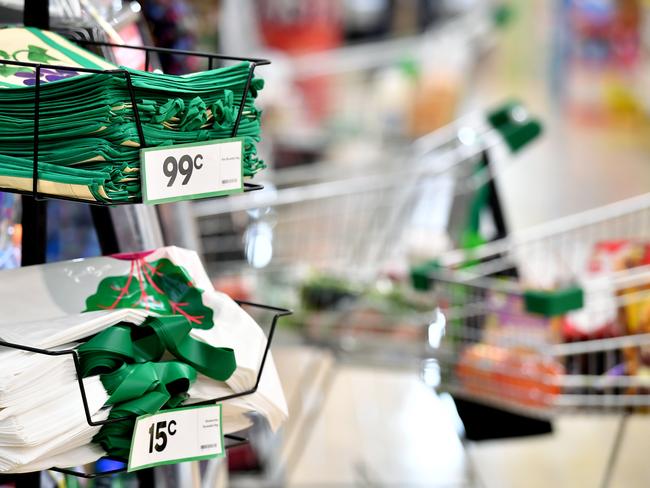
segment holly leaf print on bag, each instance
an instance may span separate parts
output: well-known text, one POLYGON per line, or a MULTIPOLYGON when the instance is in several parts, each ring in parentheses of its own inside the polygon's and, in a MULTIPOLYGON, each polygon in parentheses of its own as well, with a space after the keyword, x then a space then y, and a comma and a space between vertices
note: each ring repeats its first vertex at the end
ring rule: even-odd
POLYGON ((176 265, 168 259, 164 258, 153 262, 148 262, 142 257, 132 258, 128 275, 122 276, 107 277, 101 281, 95 294, 86 299, 86 311, 101 310, 107 310, 119 308, 141 308, 163 315, 183 315, 195 328, 208 329, 213 326, 213 310, 202 303, 202 291, 194 286, 191 278, 185 269, 176 265))

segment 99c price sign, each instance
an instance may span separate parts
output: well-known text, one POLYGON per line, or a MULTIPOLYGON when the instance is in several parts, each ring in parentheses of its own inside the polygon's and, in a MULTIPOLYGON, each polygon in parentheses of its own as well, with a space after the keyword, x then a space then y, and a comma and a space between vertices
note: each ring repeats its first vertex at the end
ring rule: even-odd
POLYGON ((221 421, 221 405, 211 405, 207 406, 189 407, 139 417, 136 421, 128 464, 128 470, 133 471, 165 464, 219 457, 225 454, 221 421))
POLYGON ((141 149, 141 166, 143 201, 150 204, 231 194, 243 191, 243 138, 233 138, 206 142, 141 149))

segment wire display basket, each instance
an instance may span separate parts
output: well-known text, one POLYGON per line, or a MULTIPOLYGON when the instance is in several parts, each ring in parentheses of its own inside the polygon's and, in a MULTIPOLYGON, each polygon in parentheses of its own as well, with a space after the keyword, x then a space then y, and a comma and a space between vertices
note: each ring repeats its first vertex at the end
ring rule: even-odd
POLYGON ((521 413, 546 417, 567 413, 602 412, 648 412, 650 406, 650 193, 552 222, 472 250, 456 251, 443 255, 428 273, 436 299, 446 318, 446 332, 434 354, 440 366, 441 388, 463 398, 521 413))
MULTIPOLYGON (((34 100, 32 168, 31 186, 25 188, 23 183, 0 188, 2 191, 32 196, 36 200, 56 199, 73 201, 98 205, 126 205, 143 202, 141 197, 125 201, 107 202, 74 196, 67 196, 48 192, 45 179, 40 178, 41 166, 39 159, 39 148, 43 135, 39 127, 45 116, 41 111, 43 96, 42 91, 44 74, 48 70, 55 70, 67 76, 78 75, 105 75, 107 79, 114 78, 124 82, 125 94, 123 102, 132 109, 131 113, 137 134, 137 147, 142 149, 149 147, 144 130, 135 90, 130 71, 124 68, 106 69, 98 69, 1 59, 0 66, 28 69, 34 72, 34 100)), ((232 138, 239 134, 239 128, 246 111, 245 108, 247 99, 251 94, 251 85, 256 67, 270 64, 270 60, 254 58, 229 56, 211 53, 144 46, 136 46, 110 43, 85 39, 74 39, 75 42, 89 49, 124 49, 143 53, 145 60, 145 71, 150 71, 153 56, 172 55, 199 59, 207 64, 207 69, 211 70, 216 66, 235 61, 249 63, 248 72, 241 99, 237 103, 237 113, 231 133, 232 138)), ((243 184, 243 192, 259 191, 263 186, 246 180, 243 184)))
MULTIPOLYGON (((289 316, 293 312, 289 310, 268 305, 241 301, 237 301, 238 305, 245 308, 267 322, 268 336, 265 347, 259 360, 259 367, 254 383, 246 390, 217 398, 192 403, 191 406, 224 404, 233 399, 254 394, 258 390, 270 350, 277 324, 281 318, 289 316)), ((135 419, 131 416, 125 416, 103 419, 93 418, 89 405, 89 401, 84 384, 80 357, 76 348, 56 349, 45 349, 7 342, 0 339, 0 347, 22 351, 29 353, 54 357, 71 356, 76 375, 76 380, 79 390, 79 400, 83 407, 84 416, 88 426, 96 427, 135 419)), ((106 471, 89 473, 84 470, 80 471, 75 468, 66 468, 52 467, 51 470, 82 478, 91 479, 109 476, 127 471, 126 467, 106 471)), ((231 434, 224 434, 225 450, 247 443, 248 439, 239 435, 231 434)), ((120 462, 126 465, 127 460, 112 456, 106 456, 101 459, 109 459, 120 462)), ((171 411, 174 409, 167 409, 163 411, 171 411)))

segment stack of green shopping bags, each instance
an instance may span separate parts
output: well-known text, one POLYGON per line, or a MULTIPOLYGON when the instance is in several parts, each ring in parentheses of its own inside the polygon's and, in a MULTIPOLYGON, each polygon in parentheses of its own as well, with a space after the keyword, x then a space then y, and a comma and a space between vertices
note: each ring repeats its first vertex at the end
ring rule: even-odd
MULTIPOLYGON (((137 201, 141 199, 140 172, 140 148, 144 146, 139 136, 125 76, 121 72, 89 74, 55 68, 59 66, 105 70, 117 70, 115 66, 53 33, 33 28, 0 28, 0 59, 52 65, 53 69, 44 67, 40 71, 39 143, 38 158, 39 191, 46 194, 110 203, 137 201)), ((247 93, 245 87, 250 71, 249 63, 243 62, 232 66, 181 76, 152 73, 128 69, 132 82, 146 146, 151 147, 228 138, 232 136, 242 97, 245 101, 237 136, 244 136, 244 176, 250 177, 265 166, 256 154, 256 144, 260 139, 260 111, 254 106, 256 96, 264 81, 254 77, 247 93)), ((36 71, 33 66, 0 65, 0 188, 32 190, 34 140, 35 84, 36 71)))

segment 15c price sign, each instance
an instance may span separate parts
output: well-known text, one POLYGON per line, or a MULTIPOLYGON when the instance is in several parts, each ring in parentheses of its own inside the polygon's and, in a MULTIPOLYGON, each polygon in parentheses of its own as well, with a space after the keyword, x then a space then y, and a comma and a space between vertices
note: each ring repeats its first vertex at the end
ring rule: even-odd
POLYGON ((141 165, 143 200, 150 204, 231 194, 243 191, 243 138, 232 138, 215 141, 148 148, 141 150, 141 165))
POLYGON ((167 445, 167 435, 172 436, 176 434, 177 430, 176 431, 177 422, 173 419, 168 422, 166 421, 151 422, 148 432, 149 432, 149 448, 148 453, 151 454, 154 452, 154 448, 158 452, 164 451, 167 445), (154 436, 156 441, 154 444, 154 436))
POLYGON ((208 405, 210 406, 189 407, 151 415, 142 416, 137 419, 134 431, 127 470, 131 471, 166 464, 219 457, 225 454, 221 418, 221 405, 208 405))

